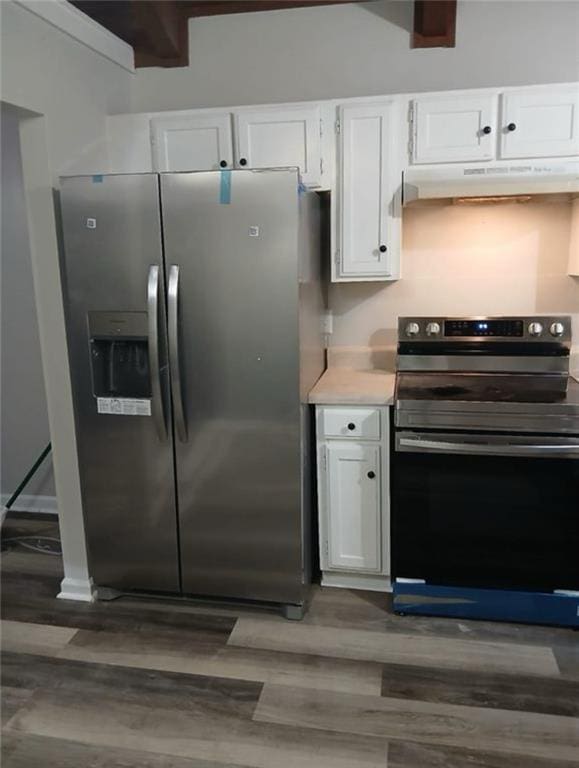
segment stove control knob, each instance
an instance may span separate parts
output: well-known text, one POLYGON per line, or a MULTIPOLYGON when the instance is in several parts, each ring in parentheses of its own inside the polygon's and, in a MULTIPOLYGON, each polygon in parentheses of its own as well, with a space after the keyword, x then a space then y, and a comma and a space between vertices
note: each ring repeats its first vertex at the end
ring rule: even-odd
POLYGON ((543 332, 543 327, 541 323, 537 322, 533 322, 529 324, 528 331, 531 336, 536 337, 540 336, 543 332))
POLYGON ((435 322, 430 322, 426 327, 426 332, 428 336, 435 336, 439 335, 441 331, 441 327, 439 323, 435 322))
POLYGON ((550 332, 552 336, 556 337, 560 337, 564 334, 565 330, 564 325, 560 322, 553 322, 550 327, 550 332))
POLYGON ((420 334, 420 327, 418 323, 414 322, 411 322, 407 324, 405 331, 407 336, 411 337, 420 334))

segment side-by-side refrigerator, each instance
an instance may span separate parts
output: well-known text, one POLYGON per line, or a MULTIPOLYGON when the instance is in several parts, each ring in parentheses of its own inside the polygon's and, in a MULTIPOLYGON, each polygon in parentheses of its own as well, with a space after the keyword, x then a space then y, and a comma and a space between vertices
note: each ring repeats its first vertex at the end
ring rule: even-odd
POLYGON ((295 169, 69 177, 60 180, 64 248, 63 277, 84 518, 91 575, 102 595, 112 589, 249 599, 301 607, 310 575, 312 492, 312 454, 307 393, 324 370, 320 200, 317 194, 303 191, 295 169))

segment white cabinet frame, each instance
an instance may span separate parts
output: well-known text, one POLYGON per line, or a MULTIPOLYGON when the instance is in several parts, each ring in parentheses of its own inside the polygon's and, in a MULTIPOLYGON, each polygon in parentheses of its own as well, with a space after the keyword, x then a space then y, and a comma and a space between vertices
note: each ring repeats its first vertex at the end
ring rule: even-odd
POLYGON ((318 103, 305 105, 283 105, 234 111, 236 142, 236 163, 237 167, 262 168, 292 165, 299 167, 303 184, 320 188, 323 184, 323 167, 321 137, 321 107, 318 103), (262 144, 258 148, 252 143, 252 128, 262 132, 262 144), (283 132, 287 129, 294 132, 291 138, 297 140, 297 145, 284 144, 283 132), (269 131, 270 147, 265 140, 269 131))
POLYGON ((153 169, 158 172, 177 171, 218 170, 222 167, 231 168, 233 164, 233 140, 230 113, 212 113, 195 114, 151 119, 151 136, 153 155, 153 169), (176 134, 189 135, 192 143, 197 133, 207 145, 192 151, 187 149, 182 150, 182 159, 176 161, 171 159, 170 137, 176 134), (191 157, 187 156, 190 151, 191 157), (226 165, 222 166, 223 161, 226 165))
POLYGON ((335 247, 332 274, 332 281, 359 281, 394 280, 400 277, 401 204, 400 195, 401 167, 397 150, 397 108, 392 101, 341 105, 338 113, 338 177, 336 185, 338 191, 337 210, 335 225, 335 247))
POLYGON ((497 141, 497 111, 498 97, 493 94, 467 94, 430 97, 415 98, 412 107, 413 138, 412 143, 412 164, 424 164, 450 162, 466 162, 490 160, 495 156, 497 141))
MULTIPOLYGON (((320 566, 322 571, 322 585, 383 591, 389 591, 391 587, 390 574, 390 434, 389 430, 390 410, 387 406, 321 406, 316 406, 318 505, 320 566), (355 462, 368 461, 376 466, 376 477, 365 481, 370 484, 377 483, 372 492, 376 494, 379 515, 377 519, 368 521, 376 532, 376 548, 371 552, 368 542, 367 559, 348 556, 346 551, 336 557, 340 544, 333 532, 337 530, 335 515, 341 511, 331 504, 336 491, 330 485, 336 476, 336 462, 349 459, 355 462), (372 439, 353 437, 349 438, 326 436, 324 432, 324 423, 328 423, 327 414, 337 410, 341 416, 349 411, 355 423, 357 412, 367 413, 369 409, 377 410, 380 418, 380 438, 372 439)), ((370 504, 365 511, 373 513, 370 504)))
POLYGON ((560 86, 547 90, 536 90, 525 89, 504 93, 501 100, 501 159, 557 157, 579 155, 579 84, 566 87, 560 86))

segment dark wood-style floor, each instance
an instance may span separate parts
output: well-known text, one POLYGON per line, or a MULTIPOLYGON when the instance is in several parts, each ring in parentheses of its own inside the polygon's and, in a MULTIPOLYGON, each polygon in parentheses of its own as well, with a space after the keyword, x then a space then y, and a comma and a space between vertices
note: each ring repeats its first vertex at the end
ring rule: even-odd
MULTIPOLYGON (((9 544, 2 557, 2 673, 2 768, 453 768, 568 768, 579 765, 579 634, 570 630, 483 622, 394 616, 384 594, 314 587, 309 613, 299 624, 254 609, 130 598, 92 605, 55 600, 61 574, 60 558, 9 544)), ((9 517, 2 532, 4 540, 17 535, 56 535, 55 522, 9 517)))

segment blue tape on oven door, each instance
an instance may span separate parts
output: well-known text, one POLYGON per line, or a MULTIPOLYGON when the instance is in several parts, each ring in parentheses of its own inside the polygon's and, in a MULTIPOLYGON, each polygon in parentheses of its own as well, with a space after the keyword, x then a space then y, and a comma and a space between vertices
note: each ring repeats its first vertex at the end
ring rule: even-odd
POLYGON ((230 204, 231 200, 231 170, 227 170, 220 171, 220 185, 219 200, 220 204, 230 204))

